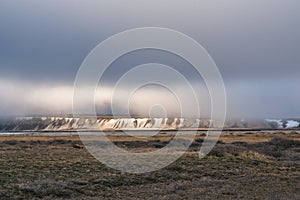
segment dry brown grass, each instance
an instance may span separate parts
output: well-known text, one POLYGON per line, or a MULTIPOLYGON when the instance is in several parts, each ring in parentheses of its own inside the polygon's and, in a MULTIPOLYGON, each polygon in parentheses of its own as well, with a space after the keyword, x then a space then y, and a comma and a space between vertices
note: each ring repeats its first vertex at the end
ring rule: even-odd
MULTIPOLYGON (((0 137, 0 199, 7 199, 120 199, 300 199, 300 149, 299 134, 265 134, 225 135, 208 156, 200 160, 197 151, 204 137, 198 137, 189 150, 182 158, 165 168, 155 172, 143 174, 132 174, 124 173, 107 168, 92 157, 82 145, 78 137, 24 137, 20 136, 6 137, 0 137)), ((138 141, 131 137, 118 137, 114 136, 110 139, 125 148, 136 150, 137 148, 141 150, 146 149, 156 150, 166 144, 172 136, 161 136, 152 138, 151 141, 138 141)))

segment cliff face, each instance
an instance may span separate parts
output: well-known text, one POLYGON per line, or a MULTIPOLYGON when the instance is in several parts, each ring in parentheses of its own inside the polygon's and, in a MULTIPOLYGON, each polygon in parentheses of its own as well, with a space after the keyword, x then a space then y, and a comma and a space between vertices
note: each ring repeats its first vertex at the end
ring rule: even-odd
MULTIPOLYGON (((22 117, 24 118, 5 119, 0 120, 0 131, 55 131, 90 130, 135 130, 154 129, 173 130, 180 129, 184 130, 193 129, 208 129, 211 123, 211 128, 219 128, 220 126, 218 121, 211 122, 210 120, 202 119, 168 118, 104 118, 80 117, 82 118, 64 117, 22 117)), ((300 120, 293 119, 285 120, 270 120, 228 120, 225 122, 224 129, 273 129, 300 128, 300 120)))

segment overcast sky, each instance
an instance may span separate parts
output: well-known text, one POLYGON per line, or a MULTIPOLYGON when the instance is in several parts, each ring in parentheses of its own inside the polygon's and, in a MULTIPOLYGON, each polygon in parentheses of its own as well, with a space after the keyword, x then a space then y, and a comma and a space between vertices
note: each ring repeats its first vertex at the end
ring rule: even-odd
MULTIPOLYGON (((207 50, 217 65, 224 79, 228 100, 228 115, 234 117, 300 117, 300 21, 300 0, 252 0, 247 1, 233 0, 221 1, 217 0, 197 1, 185 1, 173 0, 157 1, 127 0, 91 1, 59 0, 43 1, 33 0, 21 1, 1 0, 0 5, 0 103, 0 115, 13 114, 52 113, 60 113, 71 112, 72 87, 77 72, 83 60, 96 45, 110 36, 128 29, 149 26, 170 28, 181 32, 195 39, 207 50)), ((157 52, 139 52, 117 61, 108 73, 105 81, 109 82, 122 73, 122 67, 154 61, 181 67, 183 73, 191 74, 190 70, 185 70, 186 64, 170 55, 157 52)))

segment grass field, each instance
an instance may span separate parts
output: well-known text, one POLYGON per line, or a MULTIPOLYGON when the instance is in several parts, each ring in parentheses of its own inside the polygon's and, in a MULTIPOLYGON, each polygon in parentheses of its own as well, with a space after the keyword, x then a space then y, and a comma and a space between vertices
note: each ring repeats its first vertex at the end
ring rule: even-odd
MULTIPOLYGON (((142 199, 300 199, 300 134, 296 133, 257 133, 223 135, 213 150, 207 157, 199 160, 198 151, 204 137, 198 136, 184 156, 169 166, 158 171, 144 174, 133 174, 125 173, 111 169, 102 164, 89 154, 77 136, 56 136, 0 136, 0 199, 142 199)), ((111 141, 124 148, 133 150, 137 148, 152 151, 165 145, 172 136, 160 135, 144 141, 138 141, 131 137, 119 136, 110 137, 111 141)))

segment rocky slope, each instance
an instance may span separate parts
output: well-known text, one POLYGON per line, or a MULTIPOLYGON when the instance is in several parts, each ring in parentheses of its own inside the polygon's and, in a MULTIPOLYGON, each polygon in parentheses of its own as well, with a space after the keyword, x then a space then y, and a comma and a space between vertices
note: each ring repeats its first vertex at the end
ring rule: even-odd
MULTIPOLYGON (((0 120, 0 131, 61 131, 84 130, 149 130, 153 129, 174 130, 180 129, 184 130, 199 129, 205 129, 209 128, 211 122, 211 128, 220 128, 220 123, 216 121, 212 121, 205 119, 170 118, 122 118, 100 117, 58 117, 18 117, 20 118, 4 119, 0 120)), ((228 120, 225 122, 224 129, 272 129, 300 129, 300 119, 265 119, 263 120, 228 120)))

